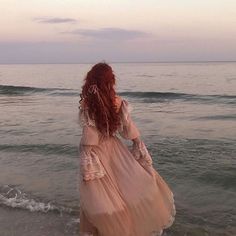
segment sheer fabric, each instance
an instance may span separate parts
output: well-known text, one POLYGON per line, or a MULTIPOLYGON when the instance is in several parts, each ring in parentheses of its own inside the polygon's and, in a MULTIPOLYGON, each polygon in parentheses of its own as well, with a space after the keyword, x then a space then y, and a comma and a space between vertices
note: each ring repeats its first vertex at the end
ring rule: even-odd
POLYGON ((79 122, 83 130, 79 148, 79 160, 80 164, 79 175, 80 215, 80 236, 148 236, 161 235, 164 229, 168 227, 173 223, 176 211, 175 208, 173 194, 167 184, 153 167, 151 157, 144 142, 140 138, 140 132, 131 117, 131 112, 132 108, 128 102, 123 99, 120 107, 121 124, 115 135, 105 138, 100 133, 96 128, 94 121, 89 118, 86 108, 79 111, 79 122), (137 139, 130 150, 120 139, 119 135, 128 140, 137 139))

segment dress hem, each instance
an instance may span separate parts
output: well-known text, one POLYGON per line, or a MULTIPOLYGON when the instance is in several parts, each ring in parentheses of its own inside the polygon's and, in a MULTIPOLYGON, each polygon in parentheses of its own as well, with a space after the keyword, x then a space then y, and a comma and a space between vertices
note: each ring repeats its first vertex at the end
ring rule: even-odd
MULTIPOLYGON (((155 230, 151 232, 149 236, 162 236, 163 234, 163 230, 168 228, 171 227, 175 220, 176 211, 174 198, 174 194, 172 192, 171 194, 171 198, 172 208, 173 206, 171 213, 171 215, 167 224, 163 225, 161 230, 155 230)), ((80 232, 80 236, 99 236, 99 234, 95 235, 93 233, 89 232, 80 232)))

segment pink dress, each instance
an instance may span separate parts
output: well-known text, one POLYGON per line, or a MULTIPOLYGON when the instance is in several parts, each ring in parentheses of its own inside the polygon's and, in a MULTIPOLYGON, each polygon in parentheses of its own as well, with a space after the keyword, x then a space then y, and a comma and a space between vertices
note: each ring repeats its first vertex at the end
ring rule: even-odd
POLYGON ((175 208, 173 194, 167 184, 153 167, 152 163, 152 159, 143 141, 136 143, 130 148, 124 144, 118 135, 128 140, 131 140, 140 136, 140 132, 131 118, 131 112, 132 108, 128 101, 123 98, 120 109, 121 125, 115 135, 106 138, 96 129, 95 122, 89 118, 88 113, 86 109, 81 109, 79 113, 79 122, 83 129, 82 136, 79 147, 79 184, 80 206, 80 236, 152 236, 161 235, 164 229, 172 225, 176 213, 175 208))

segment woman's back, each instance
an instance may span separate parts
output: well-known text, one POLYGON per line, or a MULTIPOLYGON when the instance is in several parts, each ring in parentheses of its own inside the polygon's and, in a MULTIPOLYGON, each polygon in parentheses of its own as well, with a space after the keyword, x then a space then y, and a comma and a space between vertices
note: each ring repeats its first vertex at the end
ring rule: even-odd
POLYGON ((84 86, 84 91, 85 99, 81 99, 81 105, 79 115, 79 123, 81 124, 82 132, 79 148, 80 165, 79 178, 80 208, 80 236, 143 236, 160 235, 163 229, 168 227, 173 223, 175 214, 175 208, 173 194, 166 183, 152 166, 152 159, 144 143, 140 137, 140 132, 131 117, 131 113, 132 109, 130 103, 125 99, 115 94, 109 90, 104 89, 93 83, 91 86, 84 86), (121 138, 134 141, 131 149, 125 144, 121 138), (105 98, 103 94, 110 94, 112 99, 105 98), (101 117, 107 121, 102 120, 101 117))
MULTIPOLYGON (((116 95, 115 99, 115 103, 117 108, 117 112, 118 112, 121 106, 122 100, 122 98, 120 96, 116 95)), ((82 100, 81 105, 82 109, 85 109, 87 105, 86 105, 84 100, 82 100)))

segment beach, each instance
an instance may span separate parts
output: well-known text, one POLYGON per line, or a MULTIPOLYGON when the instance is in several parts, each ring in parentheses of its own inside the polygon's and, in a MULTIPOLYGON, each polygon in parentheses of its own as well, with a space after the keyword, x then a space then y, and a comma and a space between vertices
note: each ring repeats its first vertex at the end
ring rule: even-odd
MULTIPOLYGON (((133 109, 132 116, 153 159, 154 167, 166 181, 174 192, 177 214, 173 226, 165 232, 163 236, 232 236, 236 235, 236 166, 236 113, 236 62, 208 62, 206 63, 112 63, 116 79, 116 89, 118 94, 129 101, 133 109)), ((69 236, 79 235, 79 206, 78 173, 79 162, 78 147, 82 131, 78 123, 79 95, 85 74, 90 68, 92 64, 1 64, 0 69, 0 112, 1 116, 0 137, 0 236, 69 236)))

